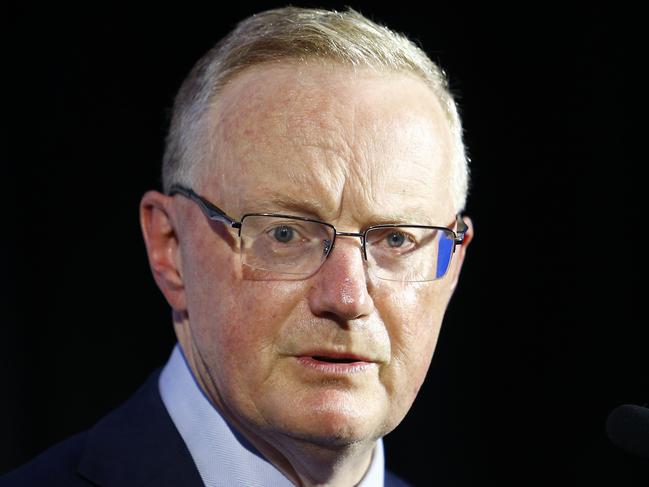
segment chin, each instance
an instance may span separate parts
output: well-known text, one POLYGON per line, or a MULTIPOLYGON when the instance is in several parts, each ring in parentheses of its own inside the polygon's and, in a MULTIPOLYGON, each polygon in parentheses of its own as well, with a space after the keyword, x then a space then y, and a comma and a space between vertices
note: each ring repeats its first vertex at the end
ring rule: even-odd
POLYGON ((324 447, 339 447, 350 446, 361 442, 374 441, 385 434, 385 416, 381 408, 355 407, 342 401, 338 402, 321 403, 314 407, 304 407, 288 411, 291 416, 282 418, 280 429, 287 436, 324 447))
POLYGON ((331 424, 325 425, 321 424, 297 429, 289 430, 282 433, 295 440, 318 446, 325 448, 342 448, 349 447, 363 443, 374 442, 383 435, 377 432, 375 428, 367 427, 371 425, 364 425, 360 427, 348 424, 331 424))

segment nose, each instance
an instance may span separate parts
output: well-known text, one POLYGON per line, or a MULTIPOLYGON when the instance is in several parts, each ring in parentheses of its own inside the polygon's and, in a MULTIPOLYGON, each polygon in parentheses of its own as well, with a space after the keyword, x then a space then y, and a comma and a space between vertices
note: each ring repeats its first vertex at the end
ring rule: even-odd
POLYGON ((312 312, 317 316, 334 315, 337 319, 346 321, 360 318, 368 315, 374 310, 374 304, 368 290, 364 260, 356 239, 338 238, 333 249, 327 259, 319 270, 313 277, 313 285, 309 294, 309 304, 312 312))

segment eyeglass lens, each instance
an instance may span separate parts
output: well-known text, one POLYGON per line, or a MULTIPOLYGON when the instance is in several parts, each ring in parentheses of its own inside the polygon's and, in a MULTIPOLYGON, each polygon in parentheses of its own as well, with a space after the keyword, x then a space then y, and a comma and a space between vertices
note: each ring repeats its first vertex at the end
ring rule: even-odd
MULTIPOLYGON (((334 231, 332 227, 321 223, 287 218, 256 215, 248 215, 243 220, 241 229, 242 263, 250 268, 276 273, 285 279, 298 279, 306 277, 316 272, 325 260, 334 239, 334 231)), ((442 278, 447 272, 454 247, 454 233, 448 230, 402 226, 387 226, 370 229, 366 235, 366 247, 370 273, 381 279, 407 282, 430 281, 442 278)))

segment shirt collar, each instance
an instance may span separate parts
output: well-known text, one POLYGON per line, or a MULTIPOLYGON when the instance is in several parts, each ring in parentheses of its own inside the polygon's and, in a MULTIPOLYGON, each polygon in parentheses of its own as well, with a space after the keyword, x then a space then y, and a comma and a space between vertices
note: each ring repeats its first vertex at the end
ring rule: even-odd
MULTIPOLYGON (((293 487, 293 483, 261 455, 253 446, 225 421, 219 412, 206 397, 195 379, 179 345, 177 343, 160 376, 159 389, 164 404, 183 439, 193 459, 199 473, 206 487, 236 486, 257 487, 273 486, 282 487, 293 487)), ((382 439, 378 439, 370 466, 366 474, 357 487, 382 487, 384 482, 384 456, 382 439)))

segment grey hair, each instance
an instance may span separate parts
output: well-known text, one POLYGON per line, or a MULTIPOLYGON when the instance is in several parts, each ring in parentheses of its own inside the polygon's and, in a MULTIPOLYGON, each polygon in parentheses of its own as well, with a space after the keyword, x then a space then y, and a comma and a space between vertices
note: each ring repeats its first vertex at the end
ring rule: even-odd
POLYGON ((195 179, 195 171, 199 168, 208 148, 209 126, 205 116, 215 98, 229 80, 244 69, 259 64, 285 61, 302 62, 312 59, 322 60, 355 67, 364 67, 395 72, 410 72, 423 79, 437 97, 448 120, 452 137, 452 191, 454 208, 459 212, 464 209, 469 185, 469 167, 463 140, 461 120, 444 71, 427 56, 424 51, 403 35, 375 23, 352 9, 343 12, 293 7, 285 7, 256 14, 242 21, 196 63, 184 81, 175 98, 169 130, 166 138, 162 170, 163 190, 168 193, 172 184, 179 183, 191 186, 195 179))

